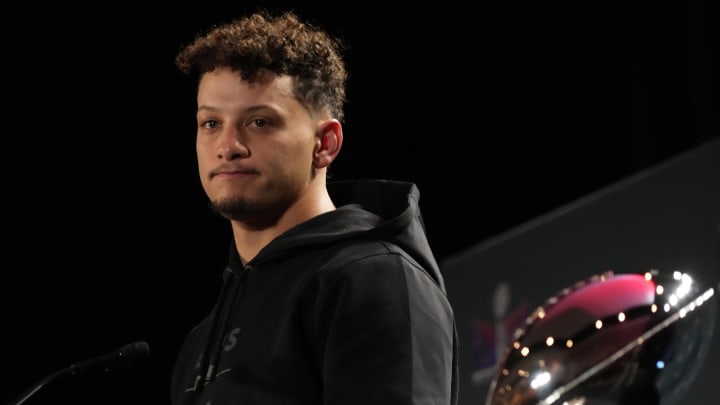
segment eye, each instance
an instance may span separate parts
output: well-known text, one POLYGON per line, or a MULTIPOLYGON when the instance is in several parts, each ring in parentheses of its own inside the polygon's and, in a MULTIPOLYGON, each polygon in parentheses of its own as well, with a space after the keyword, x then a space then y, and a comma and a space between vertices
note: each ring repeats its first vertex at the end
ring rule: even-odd
POLYGON ((218 122, 215 120, 206 120, 201 123, 201 125, 202 127, 210 129, 214 128, 218 126, 218 122))
POLYGON ((261 128, 266 126, 269 124, 267 119, 262 118, 254 118, 250 120, 248 124, 255 127, 261 128))

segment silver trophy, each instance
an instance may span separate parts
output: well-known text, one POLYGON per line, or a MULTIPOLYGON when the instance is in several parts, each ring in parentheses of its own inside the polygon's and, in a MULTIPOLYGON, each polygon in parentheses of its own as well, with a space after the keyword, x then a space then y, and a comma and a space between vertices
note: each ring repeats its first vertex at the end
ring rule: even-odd
POLYGON ((652 270, 647 272, 617 274, 610 272, 593 276, 559 292, 528 316, 525 323, 516 333, 498 365, 489 389, 486 405, 627 405, 668 405, 679 401, 699 369, 711 343, 716 307, 715 289, 706 287, 685 272, 675 271, 667 273, 652 270))

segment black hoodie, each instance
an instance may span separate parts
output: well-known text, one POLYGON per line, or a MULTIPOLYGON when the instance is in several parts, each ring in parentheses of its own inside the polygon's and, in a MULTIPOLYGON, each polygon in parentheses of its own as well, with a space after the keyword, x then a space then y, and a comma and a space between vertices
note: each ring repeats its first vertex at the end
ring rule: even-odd
POLYGON ((447 299, 443 280, 427 239, 418 203, 419 191, 413 183, 384 180, 360 180, 328 183, 330 194, 338 209, 315 217, 289 230, 271 242, 243 267, 232 243, 220 298, 210 315, 191 331, 182 347, 172 376, 171 397, 173 405, 285 404, 342 405, 365 404, 394 404, 453 405, 457 403, 457 337, 453 312, 447 299))

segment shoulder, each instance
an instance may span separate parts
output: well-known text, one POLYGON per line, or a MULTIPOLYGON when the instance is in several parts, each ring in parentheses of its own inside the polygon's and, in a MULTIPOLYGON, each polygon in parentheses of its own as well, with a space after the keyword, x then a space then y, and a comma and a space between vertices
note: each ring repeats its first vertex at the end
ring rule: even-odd
POLYGON ((414 294, 444 294, 440 287, 430 274, 431 270, 423 267, 412 256, 395 244, 380 240, 356 240, 334 248, 331 253, 316 274, 325 288, 339 289, 367 290, 379 294, 386 292, 393 295, 397 295, 404 291, 414 294))
POLYGON ((421 266, 406 252, 398 246, 392 243, 385 241, 376 239, 358 240, 354 240, 340 243, 328 251, 329 255, 327 259, 324 271, 340 273, 353 272, 378 268, 388 269, 409 267, 421 270, 421 266))
POLYGON ((326 322, 342 322, 343 324, 359 322, 365 325, 384 325, 390 329, 397 328, 399 320, 437 327, 443 335, 452 330, 454 319, 453 311, 444 291, 426 270, 401 249, 394 245, 379 241, 358 243, 337 250, 331 261, 314 275, 313 306, 316 310, 316 320, 322 324, 326 322))

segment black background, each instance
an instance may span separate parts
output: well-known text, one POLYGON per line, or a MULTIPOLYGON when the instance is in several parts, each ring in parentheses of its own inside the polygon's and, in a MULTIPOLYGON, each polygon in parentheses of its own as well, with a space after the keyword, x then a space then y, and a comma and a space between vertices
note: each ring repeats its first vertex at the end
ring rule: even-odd
POLYGON ((718 16, 710 1, 683 2, 449 2, 435 3, 258 1, 229 4, 206 2, 158 7, 149 3, 18 4, 15 12, 4 15, 5 115, 5 260, 3 278, 4 363, 11 372, 0 387, 5 402, 45 376, 72 363, 105 353, 132 341, 148 341, 153 355, 147 365, 129 376, 98 381, 85 380, 47 390, 49 397, 73 396, 76 400, 110 394, 102 403, 166 403, 171 367, 183 336, 207 313, 213 302, 226 256, 229 225, 210 214, 197 178, 194 150, 194 83, 176 71, 172 58, 196 33, 260 7, 289 8, 346 40, 349 74, 344 147, 332 169, 334 179, 369 177, 410 180, 418 184, 429 237, 439 261, 548 211, 715 138, 719 133, 718 16))

